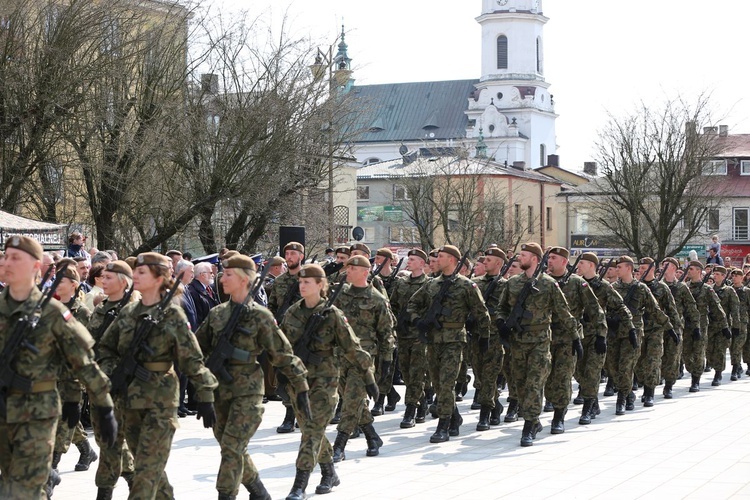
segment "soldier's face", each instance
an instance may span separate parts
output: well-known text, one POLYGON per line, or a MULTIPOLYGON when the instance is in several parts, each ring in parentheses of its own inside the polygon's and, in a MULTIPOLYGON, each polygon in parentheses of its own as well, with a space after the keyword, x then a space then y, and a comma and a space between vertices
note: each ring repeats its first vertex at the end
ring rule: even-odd
POLYGON ((501 257, 491 255, 487 255, 484 259, 483 265, 485 268, 487 273, 491 275, 496 275, 500 271, 502 266, 504 262, 501 257))
POLYGON ((666 265, 666 269, 664 273, 664 278, 668 281, 672 282, 675 278, 676 273, 677 269, 674 265, 673 263, 667 262, 663 262, 662 264, 662 268, 666 265))
POLYGON ((445 252, 438 252, 437 263, 438 267, 444 274, 448 274, 452 273, 455 268, 457 263, 457 259, 452 255, 445 252))
POLYGON ((339 263, 346 263, 349 257, 347 254, 343 253, 337 253, 336 256, 336 262, 339 263))
POLYGON ((564 274, 567 270, 568 259, 556 254, 550 253, 548 260, 548 269, 551 274, 558 276, 564 274))
POLYGON ((410 255, 407 260, 407 264, 406 269, 412 272, 422 272, 426 263, 421 257, 414 255, 410 255))
POLYGON ((486 274, 486 265, 485 261, 480 261, 482 262, 477 262, 474 268, 474 274, 477 276, 481 276, 485 274, 486 274))
POLYGON ((628 280, 632 278, 633 274, 633 268, 630 264, 626 263, 621 263, 617 265, 617 274, 620 279, 628 280))
POLYGON ((431 256, 429 256, 429 268, 432 273, 436 272, 439 270, 438 261, 437 257, 431 256))
POLYGON ((518 260, 515 260, 511 265, 507 273, 508 276, 514 276, 516 275, 521 274, 522 271, 521 266, 518 260))
POLYGON ((589 276, 595 272, 595 265, 592 261, 580 260, 577 267, 577 274, 584 276, 589 276))
POLYGON ((322 281, 318 282, 316 278, 299 278, 299 284, 300 294, 304 299, 311 298, 317 298, 321 296, 321 291, 323 287, 322 281))
POLYGON ((386 257, 380 255, 376 255, 374 259, 374 263, 377 267, 378 266, 384 263, 387 259, 386 257))
POLYGON ((637 271, 638 279, 642 279, 650 277, 648 276, 644 276, 644 274, 648 268, 650 266, 647 264, 639 264, 638 273, 637 271))
POLYGON ((371 269, 367 267, 358 266, 354 266, 350 265, 346 269, 347 282, 357 285, 357 284, 361 285, 367 282, 367 277, 371 269))
POLYGON ((524 250, 519 253, 519 257, 518 261, 520 265, 521 270, 525 271, 531 268, 533 264, 535 267, 537 263, 537 256, 530 252, 524 250))
POLYGON ((124 291, 127 284, 125 281, 120 281, 118 274, 114 272, 105 270, 102 274, 102 279, 101 286, 105 295, 113 295, 117 296, 124 291))
POLYGON ((220 280, 224 289, 225 293, 229 294, 229 295, 241 293, 247 290, 248 280, 247 276, 240 275, 235 269, 229 268, 230 269, 225 269, 220 280))
POLYGON ((300 264, 302 258, 302 254, 298 251, 294 250, 286 250, 284 255, 287 265, 289 269, 296 269, 300 264))
POLYGON ((67 302, 74 294, 78 284, 65 276, 60 282, 56 291, 63 301, 67 302))
POLYGON ((148 265, 140 265, 135 268, 133 272, 133 280, 134 288, 143 294, 147 294, 159 290, 163 282, 163 277, 159 276, 159 277, 154 276, 148 265))
POLYGON ((738 287, 742 286, 744 278, 744 276, 740 274, 734 274, 732 277, 733 286, 738 287))
POLYGON ((715 283, 719 283, 719 284, 723 283, 726 277, 727 276, 723 273, 718 272, 714 272, 712 276, 715 283))
POLYGON ((697 281, 701 280, 701 269, 697 267, 691 265, 688 269, 688 278, 692 281, 697 281))
POLYGON ((34 278, 41 268, 41 262, 35 259, 29 254, 21 250, 13 248, 8 248, 6 252, 5 265, 5 278, 6 282, 9 286, 27 284, 34 281, 34 278))

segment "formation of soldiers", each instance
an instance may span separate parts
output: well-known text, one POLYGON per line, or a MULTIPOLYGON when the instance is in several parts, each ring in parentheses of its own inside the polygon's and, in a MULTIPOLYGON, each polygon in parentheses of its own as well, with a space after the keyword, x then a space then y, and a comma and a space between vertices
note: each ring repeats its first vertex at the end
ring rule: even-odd
POLYGON ((673 399, 673 386, 686 370, 691 377, 690 392, 699 392, 701 374, 714 369, 712 386, 722 385, 727 349, 730 353, 732 382, 744 376, 742 363, 750 358, 747 336, 750 296, 742 270, 692 261, 682 270, 677 260, 622 257, 603 262, 593 253, 579 254, 573 263, 568 249, 527 243, 512 257, 495 245, 482 251, 476 263, 451 244, 428 252, 415 247, 401 260, 385 247, 372 254, 365 244, 336 248, 333 261, 306 264, 304 245, 293 241, 259 273, 252 258, 233 252, 224 253, 216 293, 223 298, 193 333, 179 299, 183 275, 174 276, 173 259, 152 252, 105 264, 101 285, 106 297, 92 312, 82 304, 76 262, 65 258, 54 264, 54 281, 45 276, 42 247, 29 237, 13 236, 5 244, 4 289, 0 295, 0 498, 47 498, 60 480, 55 470, 72 441, 82 453, 75 470, 85 470, 97 459, 97 500, 111 499, 118 478, 127 480, 131 498, 174 498, 165 469, 182 402, 178 372, 191 381, 198 418, 212 431, 222 451, 216 486, 220 500, 235 499, 243 485, 253 499, 271 499, 248 452, 248 444, 262 421, 264 399, 274 385, 287 411, 278 433, 301 431, 295 478, 287 500, 303 499, 314 467, 320 465, 321 479, 314 492, 325 495, 341 482, 333 464, 345 460, 348 439, 363 433, 369 457, 379 455, 383 442, 375 427, 376 417, 395 410, 401 398, 393 386, 398 378, 405 386, 402 429, 425 423, 429 412, 438 424, 428 441, 440 444, 465 431, 457 403, 467 393, 468 368, 472 368, 477 432, 523 418, 520 446, 532 446, 542 429, 541 413, 552 412, 550 433, 563 434, 570 401, 582 405, 578 425, 589 425, 600 413, 600 383, 607 382, 601 397, 616 396, 615 415, 634 410, 638 390, 644 407, 656 405, 655 388, 663 385, 663 398, 673 399), (91 421, 101 457, 92 451, 80 422, 83 396, 91 405, 91 421), (326 439, 325 428, 337 424, 334 443, 326 439), (506 389, 508 406, 504 417, 500 394, 506 389), (573 400, 573 379, 579 392, 573 400))

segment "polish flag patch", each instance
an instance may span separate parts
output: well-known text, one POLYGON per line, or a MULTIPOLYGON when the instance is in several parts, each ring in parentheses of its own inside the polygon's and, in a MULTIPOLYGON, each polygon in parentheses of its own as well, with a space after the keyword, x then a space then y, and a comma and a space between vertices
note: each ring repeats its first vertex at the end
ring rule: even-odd
POLYGON ((65 309, 65 310, 62 314, 63 318, 66 322, 70 320, 72 318, 72 314, 69 309, 65 309))

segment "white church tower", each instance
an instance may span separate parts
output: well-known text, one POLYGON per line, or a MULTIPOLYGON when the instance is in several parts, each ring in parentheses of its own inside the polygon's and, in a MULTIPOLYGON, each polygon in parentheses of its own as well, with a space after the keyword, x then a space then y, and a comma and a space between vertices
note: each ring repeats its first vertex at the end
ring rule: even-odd
POLYGON ((481 136, 487 147, 486 155, 511 166, 514 162, 524 161, 527 168, 536 168, 547 164, 547 156, 556 153, 556 145, 554 101, 548 90, 550 85, 544 80, 544 45, 543 28, 548 19, 542 14, 542 0, 482 0, 482 14, 476 19, 482 28, 482 75, 474 93, 469 99, 467 137, 477 139, 481 136))

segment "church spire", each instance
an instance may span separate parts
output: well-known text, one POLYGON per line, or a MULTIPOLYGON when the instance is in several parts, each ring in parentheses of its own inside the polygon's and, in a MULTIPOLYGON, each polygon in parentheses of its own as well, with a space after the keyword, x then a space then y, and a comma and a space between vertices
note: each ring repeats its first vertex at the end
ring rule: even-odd
POLYGON ((342 22, 342 27, 340 37, 340 41, 338 45, 338 51, 334 59, 336 63, 336 69, 347 70, 351 69, 351 58, 349 58, 347 52, 348 46, 345 41, 345 32, 344 25, 342 22))

